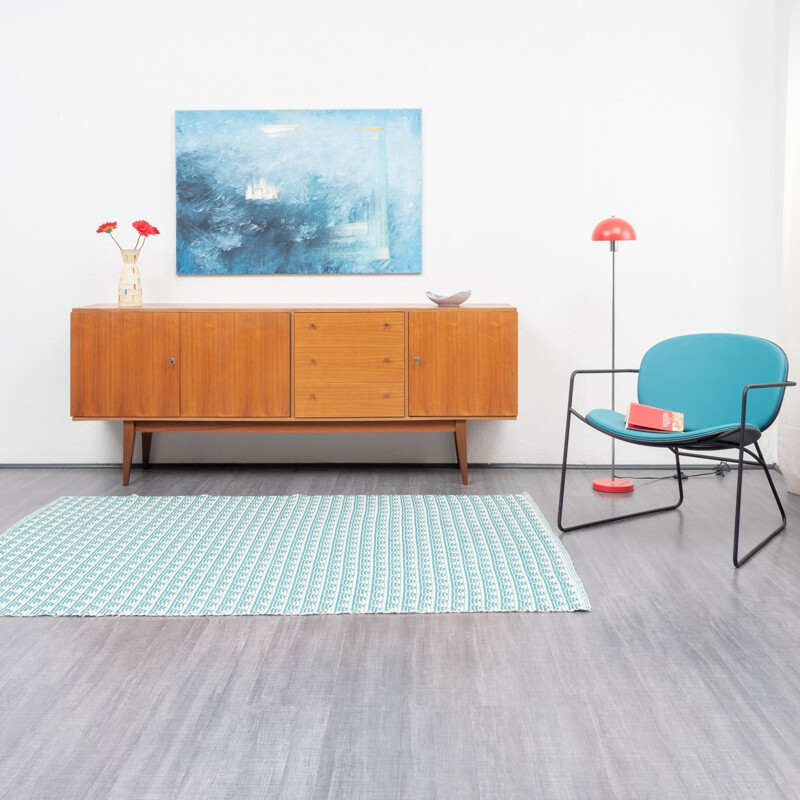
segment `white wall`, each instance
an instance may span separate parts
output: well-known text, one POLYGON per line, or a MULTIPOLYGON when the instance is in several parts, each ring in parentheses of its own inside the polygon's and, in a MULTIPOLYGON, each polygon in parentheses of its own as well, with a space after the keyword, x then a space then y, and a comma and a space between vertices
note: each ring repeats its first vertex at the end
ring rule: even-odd
MULTIPOLYGON (((471 287, 475 301, 516 303, 520 312, 520 412, 518 422, 470 423, 470 461, 551 463, 559 461, 568 378, 572 368, 608 365, 611 260, 606 246, 589 241, 594 223, 611 213, 629 219, 640 240, 622 245, 618 258, 618 364, 634 366, 650 343, 674 334, 717 329, 778 337, 778 174, 775 1, 677 0, 668 4, 623 0, 476 2, 322 0, 197 2, 43 2, 33 6, 16 3, 5 10, 0 28, 2 143, 0 186, 3 390, 0 394, 0 463, 120 461, 120 424, 70 422, 68 312, 74 306, 114 300, 121 259, 110 241, 93 233, 101 221, 146 218, 162 230, 141 256, 145 302, 419 302, 426 288, 442 292, 471 287), (421 276, 176 277, 174 263, 174 109, 422 107, 423 111, 423 272, 421 276)), ((450 435, 265 436, 175 435, 156 437, 153 456, 159 460, 447 461, 453 458, 450 435)), ((607 442, 580 436, 573 455, 590 462, 607 461, 607 442)), ((603 404, 607 393, 596 388, 580 397, 587 405, 603 404)))
MULTIPOLYGON (((787 100, 785 136, 785 170, 783 220, 783 256, 781 341, 792 365, 800 364, 800 318, 798 314, 798 300, 800 293, 800 0, 783 0, 781 12, 788 30, 784 86, 787 100)), ((789 490, 800 494, 800 397, 795 387, 787 392, 779 424, 779 462, 789 490)), ((789 377, 797 380, 797 372, 792 372, 789 377)))

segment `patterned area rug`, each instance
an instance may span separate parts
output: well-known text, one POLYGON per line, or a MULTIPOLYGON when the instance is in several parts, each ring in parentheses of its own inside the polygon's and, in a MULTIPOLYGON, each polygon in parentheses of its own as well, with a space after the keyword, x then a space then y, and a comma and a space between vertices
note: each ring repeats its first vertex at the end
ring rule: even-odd
POLYGON ((0 615, 31 616, 150 615, 154 616, 591 610, 587 595, 566 551, 529 495, 412 495, 100 497, 62 497, 0 534, 0 615))

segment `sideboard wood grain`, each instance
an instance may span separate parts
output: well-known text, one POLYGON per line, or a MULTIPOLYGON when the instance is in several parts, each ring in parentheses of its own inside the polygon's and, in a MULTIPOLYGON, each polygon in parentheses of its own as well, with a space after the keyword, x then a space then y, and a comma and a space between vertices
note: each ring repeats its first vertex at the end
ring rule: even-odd
POLYGON ((409 412, 411 416, 433 417, 450 416, 468 418, 473 417, 515 417, 517 413, 517 332, 516 311, 485 311, 458 308, 439 315, 409 311, 409 412))
POLYGON ((291 317, 289 313, 230 312, 222 314, 181 314, 181 396, 180 417, 229 417, 240 418, 289 417, 291 408, 290 397, 290 329, 291 317))
POLYGON ((147 316, 104 311, 99 313, 73 314, 71 318, 71 415, 75 417, 96 418, 172 417, 180 414, 180 375, 175 363, 180 351, 180 315, 174 312, 156 313, 147 316))

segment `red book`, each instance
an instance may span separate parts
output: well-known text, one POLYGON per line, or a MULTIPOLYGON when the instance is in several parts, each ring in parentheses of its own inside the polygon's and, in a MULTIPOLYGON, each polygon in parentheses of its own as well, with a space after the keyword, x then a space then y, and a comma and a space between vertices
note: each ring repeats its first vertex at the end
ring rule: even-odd
POLYGON ((684 428, 684 418, 682 413, 666 410, 632 402, 626 417, 626 427, 630 429, 670 432, 682 432, 684 428))

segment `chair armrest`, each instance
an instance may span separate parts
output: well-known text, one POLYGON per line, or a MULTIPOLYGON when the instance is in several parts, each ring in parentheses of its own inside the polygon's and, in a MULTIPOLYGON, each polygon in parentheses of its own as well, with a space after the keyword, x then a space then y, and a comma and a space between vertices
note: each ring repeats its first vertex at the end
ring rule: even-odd
POLYGON ((746 426, 746 417, 747 399, 749 390, 771 388, 786 388, 796 386, 796 382, 792 381, 760 384, 751 384, 744 387, 742 394, 742 406, 740 426, 741 431, 744 431, 746 426))
POLYGON ((619 368, 615 369, 596 369, 576 370, 571 374, 568 401, 568 409, 572 410, 572 402, 575 378, 579 375, 594 374, 606 374, 629 373, 638 373, 640 369, 622 369, 619 368))
POLYGON ((639 368, 631 369, 624 369, 618 368, 616 369, 593 369, 575 370, 572 374, 573 377, 580 374, 601 374, 624 373, 639 373, 639 368))

